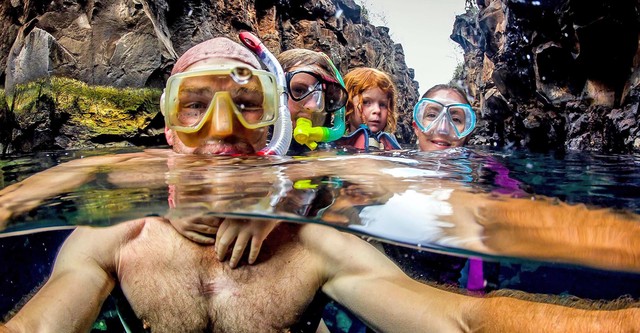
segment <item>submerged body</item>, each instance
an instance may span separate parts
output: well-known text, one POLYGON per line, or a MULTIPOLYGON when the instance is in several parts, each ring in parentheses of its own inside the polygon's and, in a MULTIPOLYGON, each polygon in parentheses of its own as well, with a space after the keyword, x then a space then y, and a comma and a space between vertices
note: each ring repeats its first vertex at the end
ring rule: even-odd
POLYGON ((54 299, 65 305, 42 312, 42 316, 31 318, 18 314, 7 327, 19 331, 85 332, 89 330, 98 310, 117 282, 131 307, 144 326, 154 332, 287 332, 298 321, 322 283, 316 259, 297 242, 296 227, 284 225, 278 228, 264 245, 262 254, 268 261, 233 269, 218 260, 212 246, 198 245, 179 235, 169 223, 159 218, 149 218, 124 223, 108 228, 79 227, 69 238, 61 250, 51 277, 43 289, 24 307, 35 311, 54 299), (71 322, 61 322, 58 318, 72 318, 71 322), (91 313, 71 311, 83 308, 91 313), (70 290, 69 285, 81 286, 70 290))
POLYGON ((259 262, 254 265, 246 265, 233 269, 218 260, 212 246, 198 245, 178 235, 170 224, 160 221, 151 221, 134 227, 142 230, 121 249, 117 274, 123 291, 139 318, 155 332, 286 332, 298 319, 321 284, 318 274, 313 274, 314 265, 310 264, 310 255, 296 241, 292 241, 292 227, 283 226, 264 246, 263 253, 270 263, 259 262), (136 274, 141 271, 149 274, 136 274))
POLYGON ((602 310, 602 303, 594 311, 502 297, 477 298, 437 289, 409 278, 378 250, 358 237, 316 224, 305 224, 298 228, 279 226, 264 244, 261 262, 233 270, 217 261, 210 246, 197 245, 183 238, 164 219, 148 218, 123 223, 107 228, 79 227, 67 240, 58 255, 52 276, 37 294, 4 326, 0 325, 0 332, 89 332, 103 302, 118 282, 138 318, 154 332, 287 332, 298 321, 319 287, 329 297, 343 304, 375 330, 381 332, 631 332, 638 331, 640 308, 602 310))

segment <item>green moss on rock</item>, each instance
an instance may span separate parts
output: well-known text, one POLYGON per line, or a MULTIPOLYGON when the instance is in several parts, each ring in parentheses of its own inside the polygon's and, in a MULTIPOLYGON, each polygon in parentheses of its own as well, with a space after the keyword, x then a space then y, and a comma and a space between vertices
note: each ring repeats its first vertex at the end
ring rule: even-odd
POLYGON ((117 88, 105 86, 91 86, 77 80, 59 77, 52 77, 17 86, 14 95, 12 109, 17 118, 24 118, 30 119, 39 117, 33 113, 49 112, 54 111, 55 114, 65 114, 66 123, 61 126, 71 126, 81 128, 80 132, 88 132, 89 136, 102 135, 109 135, 128 136, 135 135, 140 128, 145 128, 159 111, 159 100, 161 93, 160 89, 137 88, 117 88), (46 110, 41 107, 42 102, 47 100, 53 101, 53 110, 46 110))

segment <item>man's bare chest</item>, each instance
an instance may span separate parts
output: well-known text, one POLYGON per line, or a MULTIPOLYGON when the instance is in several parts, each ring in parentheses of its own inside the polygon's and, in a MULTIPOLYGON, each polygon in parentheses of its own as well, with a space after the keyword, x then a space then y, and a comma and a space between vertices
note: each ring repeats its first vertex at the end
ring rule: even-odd
POLYGON ((184 239, 170 227, 161 226, 147 231, 129 245, 122 253, 122 262, 118 271, 119 279, 124 293, 138 317, 154 332, 198 331, 207 332, 286 332, 289 327, 296 322, 320 286, 318 278, 308 260, 309 256, 297 242, 282 244, 266 244, 258 263, 250 266, 246 265, 234 269, 216 260, 213 246, 201 246, 184 239))

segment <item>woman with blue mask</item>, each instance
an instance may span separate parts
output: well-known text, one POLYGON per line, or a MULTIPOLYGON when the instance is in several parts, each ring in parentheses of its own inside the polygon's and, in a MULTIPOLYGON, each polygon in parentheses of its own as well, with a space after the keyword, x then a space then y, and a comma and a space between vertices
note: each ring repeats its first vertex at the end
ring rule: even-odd
POLYGON ((451 85, 441 84, 434 86, 427 91, 414 107, 413 118, 413 125, 414 131, 418 139, 418 146, 421 151, 433 151, 464 146, 468 140, 469 136, 474 130, 476 122, 476 117, 474 112, 465 93, 459 88, 451 85))

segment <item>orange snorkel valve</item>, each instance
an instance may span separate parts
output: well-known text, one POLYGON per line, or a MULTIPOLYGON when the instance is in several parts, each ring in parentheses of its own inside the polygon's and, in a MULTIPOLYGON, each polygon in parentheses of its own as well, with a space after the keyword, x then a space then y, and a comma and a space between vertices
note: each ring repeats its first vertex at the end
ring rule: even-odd
POLYGON ((293 134, 294 138, 299 144, 303 144, 313 150, 318 146, 317 142, 325 142, 329 137, 329 130, 325 127, 313 127, 310 119, 304 118, 300 118, 296 120, 296 127, 293 134))

